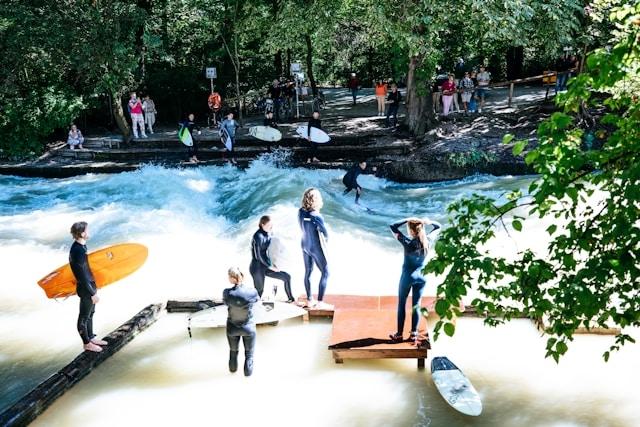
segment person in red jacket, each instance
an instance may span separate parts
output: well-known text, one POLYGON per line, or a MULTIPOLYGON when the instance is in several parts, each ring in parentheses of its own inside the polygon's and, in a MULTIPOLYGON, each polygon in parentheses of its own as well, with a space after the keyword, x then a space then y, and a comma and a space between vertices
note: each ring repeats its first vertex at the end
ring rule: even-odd
POLYGON ((358 79, 357 78, 355 73, 352 73, 348 83, 347 85, 348 87, 351 91, 353 99, 353 105, 356 105, 356 100, 359 87, 360 84, 358 79))
POLYGON ((130 99, 128 103, 128 109, 131 117, 133 130, 134 138, 139 138, 138 129, 139 127, 142 138, 148 138, 145 132, 145 128, 142 102, 137 96, 135 92, 132 92, 130 99))
POLYGON ((442 86, 443 113, 444 116, 447 116, 451 107, 452 102, 457 90, 453 74, 448 74, 448 80, 443 83, 442 86))

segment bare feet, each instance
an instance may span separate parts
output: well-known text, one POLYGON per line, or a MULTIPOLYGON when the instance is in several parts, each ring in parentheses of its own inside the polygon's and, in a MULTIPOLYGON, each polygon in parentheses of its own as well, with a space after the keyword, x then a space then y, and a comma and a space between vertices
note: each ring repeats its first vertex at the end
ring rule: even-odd
POLYGON ((307 159, 306 163, 309 164, 311 163, 311 159, 309 159, 311 158, 307 159))
POLYGON ((101 352, 102 350, 102 348, 95 344, 91 342, 88 343, 83 346, 83 347, 85 351, 97 352, 101 352))
POLYGON ((319 162, 319 159, 315 157, 313 158, 313 162, 319 162))
POLYGON ((91 343, 102 346, 108 345, 108 342, 105 341, 100 339, 94 338, 92 340, 91 338, 91 343))
POLYGON ((317 306, 318 302, 312 298, 308 299, 307 300, 306 306, 309 308, 315 308, 317 306))
POLYGON ((326 303, 322 301, 318 301, 316 305, 315 306, 316 309, 323 310, 333 310, 334 308, 334 306, 330 304, 326 303))
POLYGON ((83 149, 83 146, 81 145, 78 146, 79 149, 83 149))

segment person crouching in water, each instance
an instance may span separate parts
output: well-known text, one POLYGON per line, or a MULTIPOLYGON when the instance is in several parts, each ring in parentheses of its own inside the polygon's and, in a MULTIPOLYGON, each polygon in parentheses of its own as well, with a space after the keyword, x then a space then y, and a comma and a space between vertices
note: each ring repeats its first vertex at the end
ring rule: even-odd
POLYGON ((328 239, 328 233, 323 218, 320 214, 320 210, 324 204, 319 190, 312 188, 308 188, 304 193, 302 200, 302 205, 298 213, 298 220, 302 233, 301 244, 305 269, 304 282, 307 299, 307 306, 311 308, 328 309, 332 306, 323 302, 325 292, 329 273, 328 264, 323 243, 328 239), (321 278, 319 283, 318 302, 314 302, 311 290, 310 277, 313 270, 314 262, 321 271, 321 278))
POLYGON ((442 227, 438 222, 413 218, 408 218, 389 226, 395 237, 404 247, 404 261, 399 285, 398 296, 397 327, 397 331, 390 335, 391 340, 398 342, 403 342, 403 331, 406 314, 406 303, 410 290, 412 293, 412 301, 411 324, 410 341, 418 342, 419 311, 416 307, 420 302, 426 282, 422 273, 425 263, 429 244, 425 230, 425 225, 430 227, 429 235, 442 227), (407 224, 408 238, 400 230, 400 226, 407 224))
MULTIPOLYGON (((362 161, 358 163, 353 165, 343 177, 343 183, 346 187, 342 195, 348 194, 351 190, 356 189, 355 203, 359 205, 359 200, 361 196, 362 191, 362 187, 358 184, 357 179, 360 174, 365 173, 367 166, 366 161, 362 161)), ((370 170, 374 173, 378 170, 374 167, 370 170)))
POLYGON ((272 262, 267 252, 271 242, 270 233, 273 227, 270 217, 265 215, 260 218, 258 230, 254 233, 251 244, 252 250, 252 260, 250 266, 250 272, 253 278, 254 286, 257 291, 259 296, 263 296, 265 276, 283 281, 288 300, 287 302, 291 303, 295 301, 291 291, 291 276, 287 273, 279 270, 272 262))
POLYGON ((80 299, 80 305, 79 314, 77 322, 77 329, 83 343, 84 351, 101 352, 102 350, 101 346, 107 345, 107 342, 96 338, 96 336, 93 332, 93 317, 95 310, 95 306, 99 301, 95 280, 88 262, 86 243, 89 237, 88 226, 87 222, 76 222, 71 227, 70 231, 74 241, 71 247, 69 255, 69 263, 74 276, 76 280, 76 292, 80 299))
POLYGON ((233 267, 228 270, 228 278, 233 287, 223 290, 223 299, 224 303, 228 308, 228 315, 226 328, 226 332, 230 348, 229 367, 230 372, 235 373, 238 367, 238 357, 240 336, 242 338, 245 352, 244 375, 251 376, 253 371, 253 361, 256 333, 256 325, 254 317, 254 304, 260 300, 257 291, 253 288, 244 285, 244 276, 238 267, 233 267))

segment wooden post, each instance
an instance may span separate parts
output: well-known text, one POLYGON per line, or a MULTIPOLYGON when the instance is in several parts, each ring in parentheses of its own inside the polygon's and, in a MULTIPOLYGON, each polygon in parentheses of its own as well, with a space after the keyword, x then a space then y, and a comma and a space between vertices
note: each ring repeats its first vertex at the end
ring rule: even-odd
POLYGON ((425 359, 423 358, 418 358, 417 361, 418 370, 424 370, 425 368, 425 359))
POLYGON ((146 307, 128 321, 104 338, 109 344, 103 347, 103 351, 99 353, 85 351, 78 356, 69 364, 61 369, 39 385, 12 406, 0 414, 0 425, 6 427, 27 425, 46 410, 54 401, 87 375, 95 368, 127 344, 138 334, 156 321, 163 309, 163 304, 155 304, 146 307))
POLYGON ((512 105, 512 101, 514 92, 514 85, 513 81, 510 85, 509 91, 508 106, 509 107, 513 106, 512 105))

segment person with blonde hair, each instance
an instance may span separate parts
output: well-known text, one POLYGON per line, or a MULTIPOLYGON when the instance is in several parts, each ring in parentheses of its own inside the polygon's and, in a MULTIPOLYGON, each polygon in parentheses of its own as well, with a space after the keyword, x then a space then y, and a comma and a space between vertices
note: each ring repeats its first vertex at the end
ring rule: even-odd
POLYGON ((404 261, 401 276, 399 283, 397 321, 397 331, 390 335, 391 340, 398 342, 403 342, 403 332, 406 314, 406 303, 410 292, 412 292, 412 307, 410 340, 416 342, 418 338, 419 313, 418 308, 426 282, 422 273, 424 267, 429 246, 427 235, 425 231, 425 225, 430 227, 429 235, 442 228, 439 223, 428 219, 422 220, 418 218, 407 218, 390 226, 391 231, 404 248, 404 261), (406 223, 409 237, 404 235, 399 228, 406 223))
POLYGON ((256 325, 254 317, 254 304, 260 300, 257 291, 253 288, 244 285, 244 275, 238 267, 233 267, 228 270, 228 280, 233 286, 223 291, 223 302, 228 308, 228 314, 226 332, 230 348, 229 367, 230 372, 235 373, 238 367, 238 357, 240 336, 242 338, 245 352, 244 375, 251 376, 253 372, 253 360, 255 344, 256 330, 256 325))
POLYGON ((307 306, 311 308, 321 308, 327 309, 331 306, 323 302, 325 292, 329 273, 327 260, 323 243, 328 239, 328 233, 323 218, 320 213, 323 203, 322 196, 318 189, 314 188, 308 188, 303 194, 301 206, 298 213, 298 220, 302 233, 301 244, 305 269, 304 282, 307 299, 307 306), (318 298, 317 302, 313 300, 313 295, 311 291, 310 277, 315 263, 321 272, 321 278, 319 284, 318 298))

